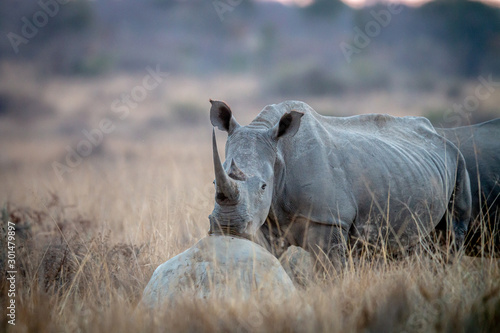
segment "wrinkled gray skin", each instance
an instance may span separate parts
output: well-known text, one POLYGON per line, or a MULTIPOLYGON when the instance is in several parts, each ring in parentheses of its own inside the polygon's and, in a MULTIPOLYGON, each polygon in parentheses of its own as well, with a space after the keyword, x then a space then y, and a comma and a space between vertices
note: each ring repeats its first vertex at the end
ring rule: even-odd
POLYGON ((278 255, 290 245, 301 246, 321 258, 325 253, 337 269, 344 265, 346 245, 351 242, 385 245, 389 251, 399 251, 417 243, 420 237, 429 234, 448 211, 451 215, 456 244, 461 245, 469 222, 471 201, 468 176, 462 155, 454 145, 437 134, 427 119, 416 117, 396 117, 374 114, 349 117, 322 117, 304 102, 290 101, 268 106, 247 126, 241 126, 236 122, 228 105, 223 102, 213 101, 210 113, 212 125, 228 133, 225 164, 221 165, 214 140, 214 163, 216 179, 216 203, 210 218, 210 233, 236 234, 257 239, 278 255), (453 194, 456 200, 451 206, 453 194))
POLYGON ((481 255, 481 244, 486 244, 486 253, 493 249, 496 255, 500 255, 500 130, 500 118, 483 123, 474 125, 448 129, 436 128, 437 132, 445 137, 459 148, 465 159, 470 179, 471 194, 472 198, 471 225, 466 238, 466 254, 471 255, 481 255), (493 240, 494 248, 488 248, 493 240))

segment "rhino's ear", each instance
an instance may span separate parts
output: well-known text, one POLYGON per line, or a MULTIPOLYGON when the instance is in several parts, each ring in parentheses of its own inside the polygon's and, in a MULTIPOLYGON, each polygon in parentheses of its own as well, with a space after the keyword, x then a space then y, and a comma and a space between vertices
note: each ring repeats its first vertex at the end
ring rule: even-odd
POLYGON ((225 102, 219 101, 214 101, 210 99, 211 106, 210 113, 210 118, 211 122, 214 127, 218 127, 220 130, 228 132, 230 134, 237 128, 241 126, 237 122, 232 115, 232 112, 230 108, 225 102))
POLYGON ((270 131, 273 138, 278 139, 285 137, 290 137, 296 134, 299 128, 302 116, 304 115, 304 113, 293 110, 287 113, 282 116, 280 120, 270 131))

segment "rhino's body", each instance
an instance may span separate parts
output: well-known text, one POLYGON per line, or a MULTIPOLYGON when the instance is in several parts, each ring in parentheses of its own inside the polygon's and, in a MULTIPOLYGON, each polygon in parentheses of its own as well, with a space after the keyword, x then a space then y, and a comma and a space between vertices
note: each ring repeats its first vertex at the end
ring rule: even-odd
MULTIPOLYGON (((407 117, 402 118, 385 115, 365 115, 349 117, 323 117, 303 102, 287 101, 276 105, 267 106, 251 124, 230 133, 226 147, 226 168, 230 174, 228 158, 240 166, 243 173, 253 165, 263 163, 253 159, 271 160, 273 169, 273 190, 267 221, 260 230, 266 239, 271 242, 278 237, 288 245, 299 245, 317 254, 324 252, 332 259, 342 259, 347 240, 357 239, 372 244, 385 244, 389 250, 398 250, 417 243, 420 236, 425 236, 434 229, 450 207, 450 201, 455 194, 453 225, 459 241, 463 236, 468 224, 470 212, 470 194, 468 177, 463 158, 457 148, 439 135, 425 118, 407 117), (275 125, 292 110, 303 113, 298 131, 292 136, 282 138, 273 145, 273 153, 259 143, 263 140, 259 135, 275 125)), ((211 220, 221 219, 217 204, 211 220)))
POLYGON ((471 194, 472 198, 471 225, 467 238, 467 244, 466 249, 468 254, 481 254, 481 248, 487 252, 493 250, 500 255, 500 134, 500 119, 495 119, 484 123, 456 128, 436 128, 437 132, 445 137, 456 145, 462 153, 465 159, 470 179, 471 194), (487 236, 483 239, 481 235, 487 236))

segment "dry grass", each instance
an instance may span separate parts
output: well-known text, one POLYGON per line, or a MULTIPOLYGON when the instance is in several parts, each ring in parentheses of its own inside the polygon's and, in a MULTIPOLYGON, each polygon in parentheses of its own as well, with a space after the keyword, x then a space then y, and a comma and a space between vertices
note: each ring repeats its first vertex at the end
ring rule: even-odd
MULTIPOLYGON (((1 318, 2 330, 29 332, 77 331, 86 332, 233 331, 323 331, 328 332, 361 331, 379 332, 398 331, 418 332, 425 331, 496 331, 500 323, 500 267, 495 259, 465 259, 446 265, 428 255, 415 255, 399 260, 366 261, 349 267, 342 275, 320 284, 313 283, 302 289, 286 303, 231 300, 210 300, 205 303, 189 299, 153 318, 137 306, 146 283, 157 266, 190 246, 206 234, 209 214, 213 206, 212 175, 209 144, 204 138, 210 135, 203 130, 180 142, 178 134, 165 135, 147 146, 124 146, 119 141, 110 143, 108 149, 116 153, 87 160, 61 183, 56 179, 47 161, 38 163, 36 169, 19 159, 20 168, 4 168, 0 176, 2 185, 1 202, 5 203, 2 219, 14 221, 17 226, 17 315, 15 328, 7 324, 5 314, 1 318)), ((2 295, 6 295, 6 279, 1 280, 2 295)), ((2 296, 3 309, 7 298, 2 296)))
MULTIPOLYGON (((186 128, 160 127, 150 133, 146 125, 149 118, 160 116, 167 105, 206 105, 208 97, 236 100, 232 105, 241 123, 252 118, 264 104, 278 101, 269 95, 257 100, 256 82, 244 78, 223 92, 215 82, 173 78, 157 91, 111 134, 105 137, 98 154, 92 154, 60 183, 51 167, 52 161, 64 161, 65 147, 83 139, 79 128, 90 128, 109 112, 109 106, 120 93, 128 91, 143 78, 141 72, 134 78, 111 77, 100 82, 44 82, 41 87, 0 84, 0 90, 10 95, 12 89, 22 95, 39 97, 56 111, 25 129, 25 124, 5 118, 0 124, 0 203, 2 211, 2 226, 8 220, 16 223, 17 297, 16 327, 10 326, 4 313, 0 318, 0 331, 23 332, 76 332, 251 331, 344 332, 360 331, 453 332, 500 331, 500 266, 496 259, 464 259, 443 266, 440 255, 414 255, 398 260, 361 260, 330 280, 302 288, 284 304, 254 299, 243 302, 237 299, 199 301, 188 299, 154 317, 136 307, 146 284, 157 266, 191 246, 208 232, 208 217, 213 207, 213 181, 208 115, 206 127, 186 128), (65 123, 72 124, 75 120, 79 121, 75 137, 59 132, 65 123), (192 87, 194 91, 180 91, 182 86, 192 87), (260 105, 247 104, 256 100, 262 101, 260 105)), ((317 99, 309 102, 326 114, 352 108, 352 97, 345 100, 317 99)), ((371 100, 382 97, 378 95, 356 106, 353 111, 389 112, 381 107, 373 107, 371 100)), ((5 278, 0 281, 1 309, 6 309, 7 282, 5 278)), ((5 235, 2 229, 0 271, 5 272, 5 235)), ((394 104, 394 111, 406 108, 394 104)), ((383 98, 378 105, 386 105, 387 101, 383 98)))

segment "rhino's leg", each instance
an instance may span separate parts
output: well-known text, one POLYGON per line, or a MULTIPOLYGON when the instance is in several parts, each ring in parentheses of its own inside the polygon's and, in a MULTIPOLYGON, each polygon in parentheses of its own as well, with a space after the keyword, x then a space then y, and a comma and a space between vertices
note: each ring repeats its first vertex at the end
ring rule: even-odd
POLYGON ((253 241, 267 249, 270 252, 276 257, 279 258, 287 249, 291 245, 284 236, 280 229, 276 227, 274 223, 268 219, 266 221, 257 232, 252 239, 253 241))
POLYGON ((448 210, 451 214, 451 219, 453 231, 455 250, 459 250, 462 248, 469 224, 471 215, 471 196, 469 176, 465 166, 464 160, 460 157, 458 165, 455 185, 452 200, 450 201, 448 210))
POLYGON ((347 229, 337 225, 328 225, 310 222, 305 232, 304 239, 304 248, 312 254, 315 258, 315 271, 321 273, 326 273, 327 276, 331 276, 337 273, 340 273, 345 266, 346 262, 347 236, 348 237, 347 229))

